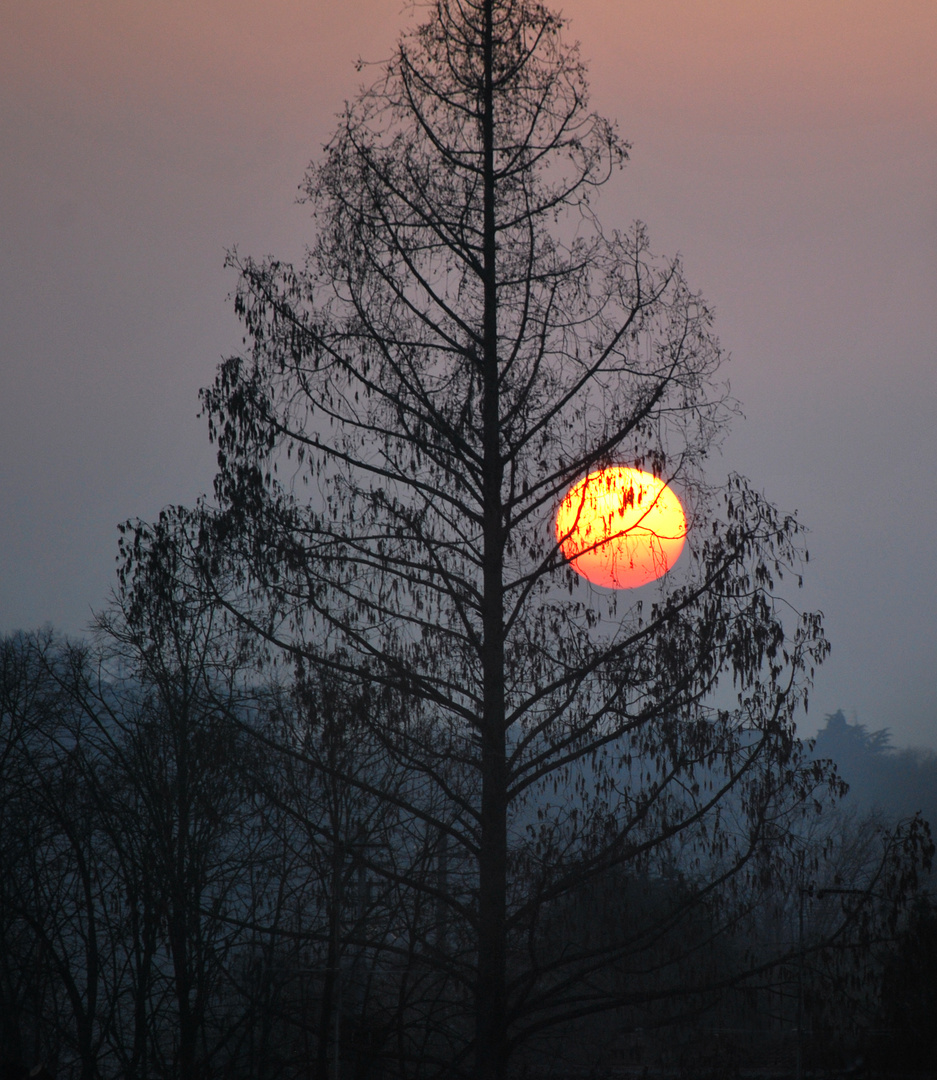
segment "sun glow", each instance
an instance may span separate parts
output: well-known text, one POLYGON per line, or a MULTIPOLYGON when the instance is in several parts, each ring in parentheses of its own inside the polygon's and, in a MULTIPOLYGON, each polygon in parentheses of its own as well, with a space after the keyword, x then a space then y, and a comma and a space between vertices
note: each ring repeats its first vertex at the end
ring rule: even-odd
POLYGON ((652 474, 623 466, 613 466, 588 475, 569 490, 557 512, 556 535, 562 551, 574 570, 594 584, 609 588, 635 588, 649 583, 667 573, 678 559, 686 540, 687 522, 680 500, 664 482, 652 474))

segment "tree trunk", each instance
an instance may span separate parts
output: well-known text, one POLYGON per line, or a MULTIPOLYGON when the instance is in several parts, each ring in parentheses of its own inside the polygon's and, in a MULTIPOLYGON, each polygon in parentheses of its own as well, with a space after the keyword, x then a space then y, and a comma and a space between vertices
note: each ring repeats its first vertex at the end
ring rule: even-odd
POLYGON ((505 956, 507 792, 505 750, 502 475, 497 324, 497 262, 495 204, 492 42, 492 0, 485 3, 483 131, 484 161, 484 253, 483 400, 484 477, 483 648, 482 784, 481 835, 479 858, 479 918, 476 993, 476 1080, 501 1080, 505 1065, 505 956))

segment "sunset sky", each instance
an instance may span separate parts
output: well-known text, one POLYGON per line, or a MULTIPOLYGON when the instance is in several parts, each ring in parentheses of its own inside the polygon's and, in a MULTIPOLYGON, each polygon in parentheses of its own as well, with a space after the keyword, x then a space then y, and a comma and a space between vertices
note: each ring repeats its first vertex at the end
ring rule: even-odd
MULTIPOLYGON (((733 390, 744 410, 713 469, 742 471, 779 506, 796 510, 810 531, 811 562, 798 604, 824 609, 834 654, 818 675, 805 734, 837 707, 873 728, 890 726, 896 743, 937 747, 937 140, 937 4, 932 0, 572 0, 560 5, 590 67, 594 107, 614 119, 633 146, 629 167, 606 188, 596 208, 607 228, 644 220, 656 252, 683 254, 688 277, 715 308, 733 390)), ((412 5, 394 0, 7 0, 0 44, 0 632, 50 625, 79 634, 112 588, 118 521, 153 517, 168 503, 190 504, 211 485, 213 456, 196 398, 222 356, 240 345, 240 330, 227 297, 235 279, 222 268, 226 248, 297 259, 311 235, 308 211, 294 202, 305 166, 331 134, 335 114, 369 74, 353 62, 386 58, 400 30, 413 22, 412 5)))

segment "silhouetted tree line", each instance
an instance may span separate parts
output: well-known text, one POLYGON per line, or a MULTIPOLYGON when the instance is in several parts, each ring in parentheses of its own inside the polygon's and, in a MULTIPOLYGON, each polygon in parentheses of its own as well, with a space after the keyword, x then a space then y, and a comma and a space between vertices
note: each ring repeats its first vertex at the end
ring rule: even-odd
POLYGON ((3 642, 0 1025, 12 1064, 42 1059, 71 1080, 425 1078, 600 1071, 622 1061, 675 1070, 721 1039, 706 1068, 726 1073, 742 1031, 775 1032, 803 1065, 815 1000, 875 999, 901 934, 919 933, 906 913, 933 847, 922 821, 849 823, 826 812, 844 787, 831 762, 811 755, 795 733, 815 669, 828 653, 820 613, 796 611, 785 591, 807 562, 800 525, 737 475, 714 482, 707 470, 736 406, 718 372, 723 357, 709 309, 675 260, 654 256, 644 225, 605 231, 592 206, 597 191, 629 156, 613 124, 589 111, 585 69, 560 17, 535 0, 434 0, 371 85, 345 107, 335 135, 302 184, 317 226, 303 267, 231 256, 245 349, 225 360, 201 398, 218 455, 214 499, 122 527, 117 593, 90 646, 29 634, 3 642), (675 572, 635 593, 593 589, 573 571, 554 528, 554 509, 579 480, 624 463, 678 488, 689 518, 686 552, 675 572))
MULTIPOLYGON (((57 1077, 98 1080, 114 1077, 380 1077, 442 1074, 471 1027, 471 998, 457 980, 458 958, 473 946, 449 908, 471 889, 470 875, 439 833, 395 811, 390 794, 413 786, 414 776, 373 738, 373 716, 389 703, 344 696, 325 671, 261 683, 251 652, 218 611, 160 602, 144 613, 113 606, 92 644, 67 642, 49 632, 16 635, 0 643, 0 1058, 7 1073, 41 1062, 57 1077)), ((809 1068, 841 1066, 861 1051, 880 1068, 927 1069, 933 1061, 937 915, 915 877, 930 850, 925 832, 842 817, 830 807, 801 831, 787 862, 771 860, 772 886, 731 910, 702 898, 692 869, 678 860, 658 873, 587 875, 526 929, 544 975, 529 988, 558 1014, 517 1051, 517 1060, 535 1075, 649 1065, 717 1070, 742 1063, 794 1070, 798 993, 804 994, 803 1054, 809 1068), (617 999, 617 1007, 598 1016, 575 1008, 550 979, 551 961, 572 948, 601 959, 586 984, 588 994, 617 999)))

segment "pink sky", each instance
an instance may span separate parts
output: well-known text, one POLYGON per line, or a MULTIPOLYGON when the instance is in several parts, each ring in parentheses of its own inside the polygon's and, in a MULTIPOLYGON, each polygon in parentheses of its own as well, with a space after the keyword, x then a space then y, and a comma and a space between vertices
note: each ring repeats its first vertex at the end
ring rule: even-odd
MULTIPOLYGON (((934 305, 937 264, 937 4, 930 0, 578 0, 562 5, 590 66, 595 108, 616 118, 634 146, 629 169, 606 190, 598 211, 608 226, 644 219, 659 252, 683 252, 690 277, 716 308, 720 335, 734 358, 727 371, 746 412, 716 467, 742 470, 784 507, 798 508, 811 531, 812 560, 803 602, 825 609, 835 654, 819 677, 807 729, 839 706, 871 726, 892 725, 898 742, 937 745, 937 597, 932 552, 937 522, 937 369, 934 305)), ((330 133, 333 115, 362 79, 352 62, 385 57, 409 17, 401 0, 24 0, 6 7, 0 49, 0 518, 0 632, 45 623, 78 632, 110 588, 118 520, 153 516, 167 502, 189 502, 210 486, 212 457, 195 398, 222 354, 239 343, 238 325, 224 298, 234 282, 221 268, 226 246, 296 258, 309 231, 306 215, 292 202, 305 165, 330 133)))

